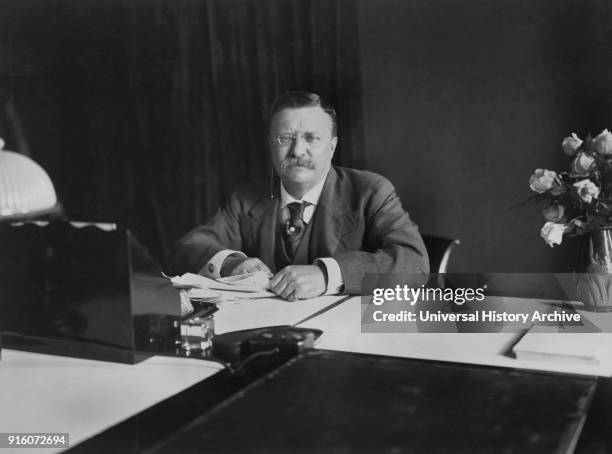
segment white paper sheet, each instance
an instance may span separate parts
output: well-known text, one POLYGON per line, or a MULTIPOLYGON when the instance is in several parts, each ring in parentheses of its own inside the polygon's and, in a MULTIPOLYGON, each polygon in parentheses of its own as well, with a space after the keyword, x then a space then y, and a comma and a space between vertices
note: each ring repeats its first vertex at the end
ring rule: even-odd
MULTIPOLYGON (((216 373, 221 367, 218 363, 187 358, 153 357, 134 365, 79 359, 2 349, 0 365, 0 432, 54 432, 69 433, 71 447, 87 439, 216 373)), ((2 454, 13 452, 19 454, 29 452, 40 454, 58 451, 53 449, 1 449, 2 454)))
MULTIPOLYGON (((177 288, 193 288, 208 289, 216 291, 221 291, 225 290, 251 292, 261 292, 269 288, 269 279, 263 273, 259 272, 246 275, 228 277, 217 280, 191 273, 186 273, 180 276, 170 278, 171 283, 177 288)), ((274 293, 268 292, 269 296, 274 296, 274 293)))
POLYGON ((240 300, 262 298, 272 298, 276 296, 275 294, 266 291, 256 292, 231 291, 225 290, 221 290, 215 291, 207 289, 193 288, 186 291, 186 296, 191 299, 197 299, 206 300, 212 302, 221 302, 231 300, 240 300))
MULTIPOLYGON (((599 365, 568 364, 540 361, 516 360, 510 352, 513 346, 523 333, 361 333, 361 314, 362 308, 360 298, 356 297, 347 301, 315 318, 299 325, 301 327, 317 328, 323 330, 323 334, 316 344, 316 348, 353 352, 422 359, 526 369, 612 377, 612 358, 608 354, 599 365)), ((612 335, 601 333, 608 343, 612 343, 612 335)), ((560 334, 564 336, 572 336, 575 334, 560 334)))
POLYGON ((293 325, 344 297, 344 296, 323 296, 307 300, 292 302, 285 301, 278 297, 274 298, 265 298, 222 303, 218 305, 219 311, 214 314, 215 334, 219 334, 246 329, 280 325, 293 325))

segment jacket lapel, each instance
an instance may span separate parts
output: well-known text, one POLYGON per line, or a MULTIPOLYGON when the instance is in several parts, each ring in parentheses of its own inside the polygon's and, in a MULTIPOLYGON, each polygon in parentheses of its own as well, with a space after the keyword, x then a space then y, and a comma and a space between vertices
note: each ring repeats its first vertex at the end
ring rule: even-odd
POLYGON ((280 198, 276 196, 273 198, 267 197, 262 199, 250 209, 249 214, 253 221, 253 234, 258 237, 254 239, 254 244, 258 244, 258 257, 274 272, 276 271, 275 256, 275 239, 276 233, 277 209, 280 198))
POLYGON ((354 224, 354 215, 351 211, 350 198, 348 192, 350 188, 338 178, 337 172, 331 167, 322 191, 313 219, 312 231, 309 251, 309 255, 312 260, 318 257, 329 257, 334 255, 341 244, 344 234, 351 231, 354 224))

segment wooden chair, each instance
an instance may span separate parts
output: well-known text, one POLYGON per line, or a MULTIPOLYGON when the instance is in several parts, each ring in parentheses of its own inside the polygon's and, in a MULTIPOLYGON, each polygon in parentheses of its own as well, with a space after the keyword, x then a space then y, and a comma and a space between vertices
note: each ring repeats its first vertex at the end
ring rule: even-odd
POLYGON ((455 246, 460 244, 460 240, 428 235, 422 235, 429 257, 431 273, 443 274, 447 272, 448 263, 452 252, 455 246))

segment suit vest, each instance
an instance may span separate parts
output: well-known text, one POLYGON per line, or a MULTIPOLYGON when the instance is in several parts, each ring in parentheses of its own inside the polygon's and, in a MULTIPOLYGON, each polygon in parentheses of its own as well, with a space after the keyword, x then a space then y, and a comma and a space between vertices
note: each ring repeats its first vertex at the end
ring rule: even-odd
POLYGON ((277 209, 278 213, 275 232, 275 272, 276 272, 288 265, 302 265, 311 264, 312 260, 309 259, 309 247, 312 229, 312 225, 315 219, 315 216, 312 217, 307 225, 301 240, 297 248, 293 261, 291 261, 287 253, 282 233, 284 226, 281 220, 281 210, 277 209))

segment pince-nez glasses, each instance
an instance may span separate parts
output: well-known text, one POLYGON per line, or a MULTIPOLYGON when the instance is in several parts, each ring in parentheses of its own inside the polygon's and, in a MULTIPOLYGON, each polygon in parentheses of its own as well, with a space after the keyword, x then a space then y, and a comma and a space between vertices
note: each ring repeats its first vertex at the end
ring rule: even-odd
POLYGON ((310 145, 314 145, 318 143, 321 139, 321 138, 311 133, 283 133, 272 137, 272 142, 277 145, 286 146, 291 144, 296 141, 301 137, 306 143, 310 145))

